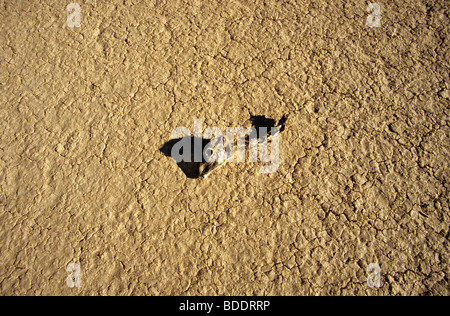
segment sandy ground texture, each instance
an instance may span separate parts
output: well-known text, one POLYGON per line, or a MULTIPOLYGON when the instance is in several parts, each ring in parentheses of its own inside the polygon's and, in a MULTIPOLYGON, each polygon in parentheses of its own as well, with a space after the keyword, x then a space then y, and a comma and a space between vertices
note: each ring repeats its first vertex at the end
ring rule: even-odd
POLYGON ((367 1, 265 0, 188 1, 170 0, 79 0, 81 27, 68 27, 66 8, 70 1, 0 0, 0 276, 0 295, 423 295, 449 295, 449 95, 449 1, 378 1, 381 8, 381 28, 367 26, 367 1), (286 129, 280 137, 280 163, 277 173, 260 174, 261 163, 229 163, 205 179, 188 179, 177 164, 159 151, 175 127, 184 126, 193 131, 194 118, 203 119, 203 128, 244 126, 251 115, 264 115, 273 119, 288 116, 286 129), (81 286, 69 287, 67 266, 73 262, 79 265, 81 286), (368 287, 368 267, 372 263, 379 264, 380 287, 368 287))

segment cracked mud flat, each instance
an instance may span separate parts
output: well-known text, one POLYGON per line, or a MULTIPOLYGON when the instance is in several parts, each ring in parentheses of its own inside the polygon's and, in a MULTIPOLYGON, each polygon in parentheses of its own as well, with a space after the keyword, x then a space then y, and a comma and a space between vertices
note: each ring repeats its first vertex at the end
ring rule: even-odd
POLYGON ((0 117, 0 295, 282 295, 449 295, 449 84, 449 6, 445 1, 381 1, 381 28, 368 28, 365 1, 228 1, 207 3, 203 1, 81 1, 81 28, 67 28, 66 1, 1 1, 0 6, 0 117), (239 126, 252 114, 276 117, 288 114, 288 125, 280 140, 280 167, 275 174, 259 174, 260 163, 229 163, 205 180, 188 179, 176 164, 158 151, 175 127, 186 126, 192 131, 194 118, 203 119, 203 126, 239 126), (68 288, 66 266, 74 262, 81 266, 81 287, 68 288), (369 288, 367 282, 369 263, 380 264, 381 287, 369 288))

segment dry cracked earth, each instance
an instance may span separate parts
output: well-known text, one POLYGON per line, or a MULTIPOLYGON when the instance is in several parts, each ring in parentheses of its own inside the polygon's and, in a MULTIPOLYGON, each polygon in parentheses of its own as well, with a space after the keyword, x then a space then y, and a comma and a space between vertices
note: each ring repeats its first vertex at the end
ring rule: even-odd
POLYGON ((68 27, 66 8, 70 1, 0 0, 0 281, 0 294, 5 295, 449 295, 449 95, 449 3, 443 0, 377 1, 381 9, 381 27, 368 27, 367 1, 240 0, 212 1, 160 0, 79 0, 81 27, 68 27), (245 125, 251 114, 273 118, 288 117, 286 128, 280 138, 280 164, 276 173, 260 174, 261 163, 229 163, 204 179, 189 179, 171 158, 159 152, 175 127, 184 126, 192 131, 195 118, 203 119, 203 127, 216 126, 225 131, 226 127, 245 125), (69 288, 67 265, 79 264, 81 286, 69 288), (369 264, 379 264, 380 286, 368 287, 369 264))

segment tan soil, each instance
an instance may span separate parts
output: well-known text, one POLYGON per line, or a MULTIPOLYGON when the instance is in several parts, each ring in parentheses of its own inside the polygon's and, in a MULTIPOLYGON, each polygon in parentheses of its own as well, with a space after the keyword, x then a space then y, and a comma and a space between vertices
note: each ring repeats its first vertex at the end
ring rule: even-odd
POLYGON ((66 25, 68 1, 32 1, 0 0, 0 148, 0 295, 133 295, 299 295, 320 294, 343 295, 449 295, 449 115, 449 8, 447 1, 381 1, 381 28, 367 27, 367 1, 275 1, 81 0, 81 28, 70 28, 66 25), (203 126, 243 126, 251 114, 277 118, 288 115, 287 127, 280 140, 280 167, 275 174, 260 174, 261 163, 229 163, 204 180, 188 179, 172 160, 158 151, 175 127, 186 126, 192 131, 195 117, 203 120, 203 126), (68 263, 80 263, 82 275, 79 289, 66 286, 68 263), (381 267, 381 288, 367 287, 367 266, 374 261, 381 267))

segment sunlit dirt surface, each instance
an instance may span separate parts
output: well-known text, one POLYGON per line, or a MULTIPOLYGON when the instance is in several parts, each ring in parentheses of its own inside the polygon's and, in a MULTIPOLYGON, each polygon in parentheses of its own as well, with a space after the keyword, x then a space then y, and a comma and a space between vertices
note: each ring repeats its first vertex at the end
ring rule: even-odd
POLYGON ((0 295, 449 295, 449 84, 449 3, 445 1, 377 1, 381 9, 381 27, 368 27, 367 1, 236 1, 133 1, 79 0, 81 27, 67 26, 69 0, 30 1, 0 0, 0 295), (159 151, 176 127, 184 126, 193 131, 194 119, 202 119, 204 129, 213 125, 225 132, 226 127, 246 126, 251 114, 277 119, 287 115, 286 129, 280 137, 280 165, 275 173, 261 174, 262 162, 228 163, 204 179, 189 179, 172 159, 159 151), (78 264, 80 287, 70 287, 68 264, 78 264), (379 286, 368 287, 367 279, 373 280, 375 272, 366 270, 372 262, 379 265, 379 286))

